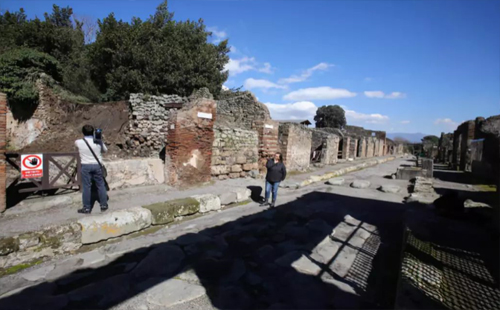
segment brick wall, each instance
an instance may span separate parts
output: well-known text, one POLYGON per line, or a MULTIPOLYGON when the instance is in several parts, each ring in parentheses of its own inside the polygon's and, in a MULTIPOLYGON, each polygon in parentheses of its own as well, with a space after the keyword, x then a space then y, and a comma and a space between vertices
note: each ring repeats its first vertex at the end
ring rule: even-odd
POLYGON ((281 151, 283 155, 283 160, 288 170, 304 170, 309 168, 311 151, 312 135, 312 131, 302 125, 293 123, 280 123, 279 128, 279 137, 278 139, 281 151))
POLYGON ((7 126, 6 122, 7 104, 7 99, 6 94, 0 92, 0 212, 5 211, 6 207, 6 163, 4 154, 6 150, 6 134, 7 126))
POLYGON ((265 175, 266 171, 265 165, 268 159, 276 153, 280 151, 278 144, 278 140, 279 122, 268 119, 263 121, 254 121, 252 126, 253 130, 257 131, 258 138, 259 172, 265 175))
POLYGON ((214 140, 212 152, 212 160, 211 175, 220 179, 235 178, 248 176, 251 172, 258 173, 258 161, 259 157, 258 150, 258 136, 257 131, 247 130, 235 128, 231 128, 220 126, 215 126, 214 131, 214 140))
POLYGON ((170 118, 170 123, 167 135, 167 143, 165 151, 165 179, 168 184, 176 186, 191 186, 210 181, 211 179, 211 173, 212 151, 214 139, 214 123, 216 116, 216 105, 215 101, 211 99, 199 98, 187 104, 180 110, 172 112, 170 118))

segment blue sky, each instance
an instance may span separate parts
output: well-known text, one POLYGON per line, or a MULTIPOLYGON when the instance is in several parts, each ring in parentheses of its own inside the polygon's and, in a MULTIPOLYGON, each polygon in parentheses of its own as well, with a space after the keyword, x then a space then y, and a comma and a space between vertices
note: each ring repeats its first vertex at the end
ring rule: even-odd
MULTIPOLYGON (((233 50, 230 54, 231 60, 226 68, 231 72, 226 87, 243 87, 254 92, 260 101, 267 104, 274 119, 313 118, 317 107, 324 105, 337 104, 345 107, 348 124, 392 132, 421 132, 438 135, 442 131, 453 131, 460 122, 480 116, 486 117, 500 113, 500 0, 455 1, 451 0, 353 1, 214 1, 169 1, 169 9, 175 13, 174 18, 180 20, 203 18, 207 27, 213 31, 212 42, 228 38, 233 50)), ((75 13, 100 18, 114 12, 116 17, 128 21, 134 16, 145 18, 153 13, 160 1, 17 1, 1 0, 0 9, 16 10, 22 6, 30 17, 43 16, 44 11, 50 11, 52 3, 73 7, 75 13)))

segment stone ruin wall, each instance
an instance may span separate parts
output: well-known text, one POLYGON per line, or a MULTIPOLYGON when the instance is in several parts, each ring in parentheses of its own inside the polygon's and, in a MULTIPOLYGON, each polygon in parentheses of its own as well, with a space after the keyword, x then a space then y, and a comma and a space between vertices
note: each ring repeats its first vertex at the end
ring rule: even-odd
POLYGON ((175 95, 170 95, 152 96, 141 94, 131 94, 129 101, 129 125, 126 142, 127 148, 132 149, 132 155, 143 157, 157 157, 160 152, 165 146, 166 134, 168 130, 169 121, 171 113, 189 102, 188 98, 175 95))
POLYGON ((321 129, 312 129, 311 153, 317 150, 321 149, 322 154, 321 157, 321 163, 327 165, 331 165, 337 163, 338 159, 338 151, 340 139, 338 135, 330 133, 321 129))
POLYGON ((258 161, 259 157, 258 152, 258 136, 257 131, 248 130, 237 128, 230 128, 216 125, 214 129, 214 140, 212 154, 212 160, 211 175, 219 179, 236 178, 250 176, 254 176, 258 174, 258 161))
POLYGON ((296 170, 300 171, 307 170, 310 164, 311 147, 312 139, 312 130, 307 128, 302 125, 293 123, 280 123, 279 128, 279 135, 278 139, 281 152, 283 156, 283 160, 288 170, 292 171, 296 170))
POLYGON ((271 120, 269 111, 265 105, 259 102, 251 92, 240 92, 217 101, 217 117, 218 115, 217 125, 235 128, 240 128, 250 130, 254 129, 254 122, 271 120))

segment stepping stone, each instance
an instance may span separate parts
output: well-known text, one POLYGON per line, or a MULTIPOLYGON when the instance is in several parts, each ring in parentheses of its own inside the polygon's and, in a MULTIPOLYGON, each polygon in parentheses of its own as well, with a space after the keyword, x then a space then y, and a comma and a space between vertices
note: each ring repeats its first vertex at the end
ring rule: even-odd
POLYGON ((147 301, 154 305, 161 306, 166 308, 187 302, 198 298, 206 294, 206 291, 204 287, 199 285, 189 283, 185 281, 174 279, 170 279, 155 286, 147 291, 147 301))
POLYGON ((398 186, 392 185, 384 185, 379 188, 380 190, 381 191, 387 193, 397 193, 402 189, 398 186))
POLYGON ((369 181, 363 180, 355 180, 355 181, 351 183, 351 187, 360 189, 364 189, 369 187, 371 183, 369 181))
POLYGON ((345 179, 343 178, 333 178, 326 182, 328 183, 326 184, 333 185, 339 186, 344 184, 345 183, 345 179))

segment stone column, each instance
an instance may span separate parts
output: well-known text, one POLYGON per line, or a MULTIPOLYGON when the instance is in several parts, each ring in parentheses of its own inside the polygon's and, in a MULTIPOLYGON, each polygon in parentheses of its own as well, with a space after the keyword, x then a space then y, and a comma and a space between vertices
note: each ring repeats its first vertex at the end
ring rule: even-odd
POLYGON ((211 168, 212 152, 214 137, 214 125, 216 114, 216 104, 213 99, 199 98, 172 114, 171 121, 168 129, 165 162, 165 179, 168 184, 176 186, 193 185, 200 184, 211 180, 211 168))
POLYGON ((7 106, 7 99, 6 94, 0 92, 0 213, 6 210, 6 164, 5 157, 4 153, 6 152, 6 134, 7 126, 6 122, 7 106))

